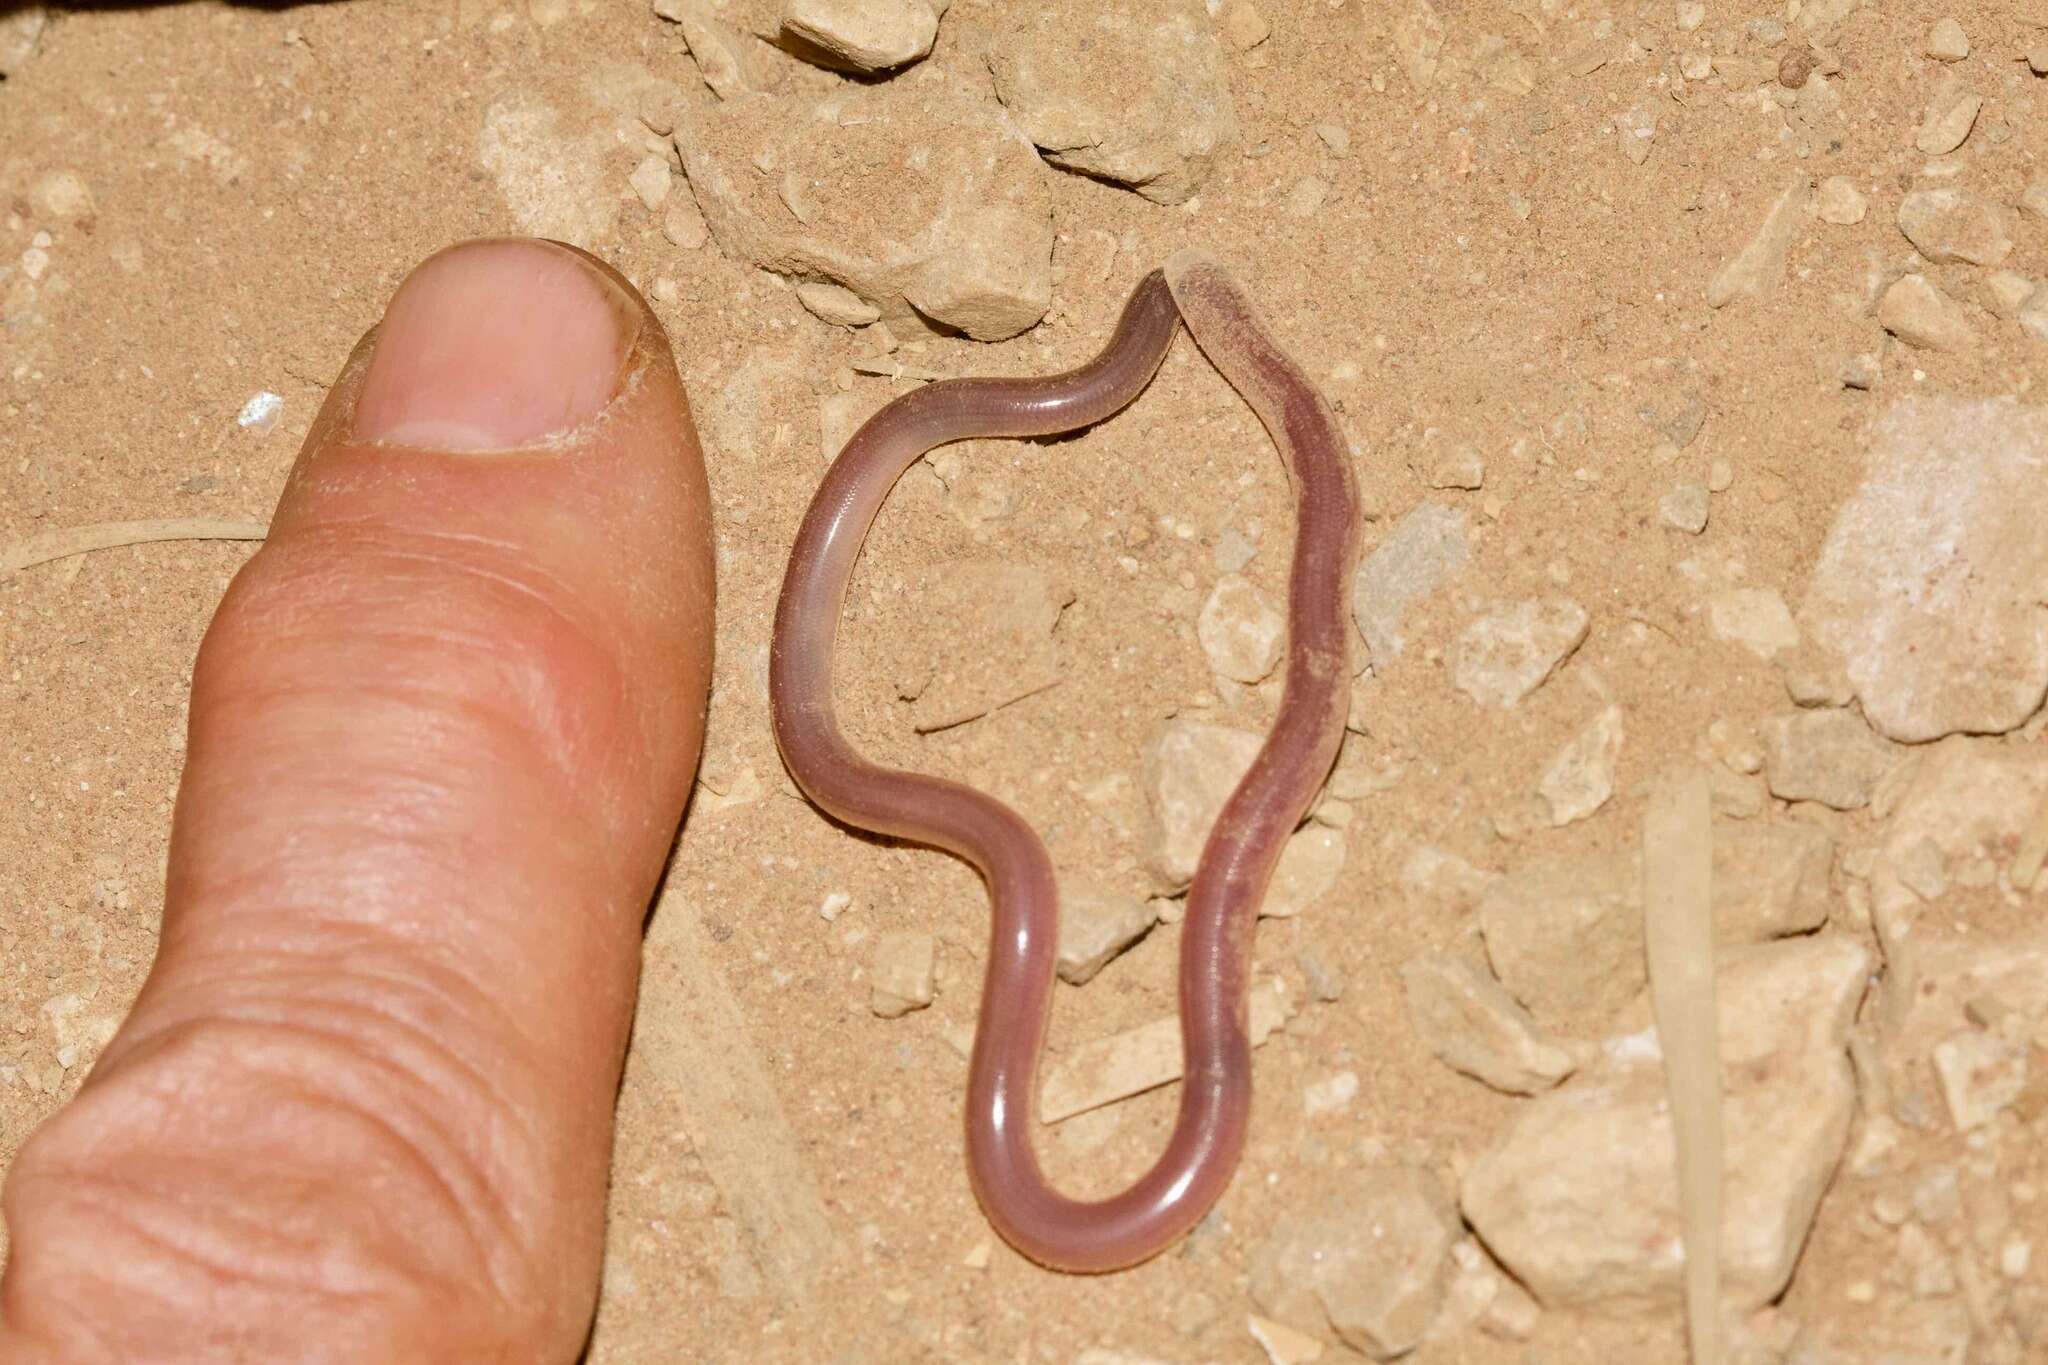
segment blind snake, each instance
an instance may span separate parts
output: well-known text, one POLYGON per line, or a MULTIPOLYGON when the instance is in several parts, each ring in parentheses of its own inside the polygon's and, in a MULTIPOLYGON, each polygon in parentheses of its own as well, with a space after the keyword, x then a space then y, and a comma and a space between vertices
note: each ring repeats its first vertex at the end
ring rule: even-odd
POLYGON ((1217 262, 1199 251, 1180 251, 1137 284, 1107 346, 1088 364, 1041 379, 964 379, 935 382, 887 403, 855 433, 826 474, 797 532, 776 613, 770 663, 771 722, 786 765, 814 804, 845 823, 949 850, 978 868, 991 893, 993 928, 968 1085, 966 1136, 972 1187, 993 1225, 1014 1248, 1047 1267, 1074 1272, 1107 1272, 1144 1261, 1182 1238, 1224 1192, 1243 1151, 1252 1090, 1246 990, 1255 915, 1282 849, 1333 765, 1349 702, 1349 628, 1343 602, 1360 543, 1360 505, 1346 447, 1329 404, 1275 340, 1249 299, 1217 262), (938 445, 970 438, 1046 436, 1097 423, 1133 401, 1157 372, 1182 320, 1205 355, 1254 410, 1282 452, 1297 507, 1297 529, 1288 587, 1289 644, 1278 716, 1249 770, 1227 801, 1204 847, 1187 901, 1177 981, 1185 1063, 1177 1118, 1162 1155, 1130 1187, 1101 1201, 1072 1200, 1051 1187, 1040 1169, 1030 1131, 1036 1071, 1050 1005, 1056 954, 1057 897, 1052 859, 1033 829, 1004 803, 955 781, 880 767, 857 754, 837 727, 831 692, 833 652, 852 570, 864 539, 889 490, 910 464, 938 445))

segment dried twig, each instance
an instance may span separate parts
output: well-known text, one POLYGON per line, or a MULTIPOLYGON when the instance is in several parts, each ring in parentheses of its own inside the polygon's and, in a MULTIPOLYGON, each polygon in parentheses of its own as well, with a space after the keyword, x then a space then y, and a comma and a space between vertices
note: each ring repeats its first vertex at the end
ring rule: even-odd
POLYGON ((252 541, 265 539, 268 528, 264 522, 209 518, 172 518, 164 519, 110 522, 43 532, 0 548, 0 578, 25 568, 82 553, 138 544, 177 540, 252 541))

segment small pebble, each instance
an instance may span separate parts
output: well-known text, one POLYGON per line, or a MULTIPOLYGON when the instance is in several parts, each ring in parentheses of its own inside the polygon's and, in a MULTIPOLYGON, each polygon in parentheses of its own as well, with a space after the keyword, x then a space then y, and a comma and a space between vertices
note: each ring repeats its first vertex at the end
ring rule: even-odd
POLYGON ((1970 49, 1969 40, 1959 23, 1952 17, 1944 17, 1933 25, 1927 37, 1926 55, 1944 62, 1960 62, 1968 56, 1970 49))
POLYGON ((1711 463, 1707 480, 1707 486, 1710 492, 1717 493, 1724 492, 1732 485, 1735 471, 1731 462, 1724 457, 1714 459, 1711 463))
POLYGON ((1878 300, 1877 319, 1888 331, 1914 348, 1957 353, 1972 348, 1979 338, 1964 309, 1924 275, 1910 273, 1893 283, 1878 300))
POLYGON ((1316 124, 1315 131, 1334 156, 1341 158, 1349 155, 1350 145, 1350 134, 1343 126, 1332 123, 1316 124))
POLYGON ((1709 491, 1705 485, 1689 482, 1677 485, 1659 501, 1660 516, 1666 525, 1690 534, 1701 534, 1707 526, 1709 517, 1709 491))
POLYGON ((1983 98, 1952 83, 1940 90, 1930 105, 1915 138, 1916 148, 1931 156, 1942 156, 1959 149, 1967 139, 1982 109, 1983 98))
POLYGON ((1698 0, 1681 0, 1676 9, 1676 25, 1679 31, 1689 33, 1697 30, 1703 23, 1705 16, 1705 5, 1698 0))
POLYGON ((876 944, 870 966, 871 980, 870 1009, 880 1018, 895 1018, 930 1005, 934 992, 935 940, 931 934, 923 931, 890 931, 881 935, 876 944))
POLYGON ((1874 388, 1881 377, 1881 363, 1877 355, 1868 352, 1849 355, 1842 358, 1838 367, 1837 376, 1843 387, 1866 391, 1874 388))
POLYGON ((1853 225, 1862 221, 1867 211, 1867 200, 1846 176, 1830 176, 1821 182, 1816 198, 1816 212, 1823 222, 1838 225, 1853 225))
POLYGON ((2048 42, 2029 48, 2026 59, 2030 71, 2037 76, 2048 76, 2048 42))
POLYGON ((244 405, 237 417, 238 425, 258 435, 266 434, 275 428, 280 420, 284 400, 280 395, 267 391, 261 391, 251 397, 244 405))

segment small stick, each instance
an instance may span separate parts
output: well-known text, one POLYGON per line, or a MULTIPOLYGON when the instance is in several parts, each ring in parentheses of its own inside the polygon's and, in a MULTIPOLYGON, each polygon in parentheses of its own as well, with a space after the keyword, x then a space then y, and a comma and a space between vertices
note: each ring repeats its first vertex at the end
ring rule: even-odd
POLYGON ((1645 933, 1652 1004, 1665 1064, 1675 1142, 1685 1270, 1685 1302, 1692 1365, 1720 1365, 1721 1229, 1724 1192, 1723 1096, 1715 983, 1711 889, 1712 843, 1710 795, 1705 775, 1696 768, 1665 785, 1652 796, 1644 821, 1645 933))
POLYGON ((39 533, 0 548, 0 578, 22 569, 82 553, 137 544, 177 540, 256 541, 267 538, 267 523, 243 520, 210 518, 172 518, 164 519, 109 522, 39 533))

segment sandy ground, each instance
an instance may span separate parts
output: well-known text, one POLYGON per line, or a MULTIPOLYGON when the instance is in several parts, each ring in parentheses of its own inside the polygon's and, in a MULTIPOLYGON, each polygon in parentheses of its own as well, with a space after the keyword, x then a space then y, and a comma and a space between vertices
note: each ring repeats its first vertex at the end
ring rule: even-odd
MULTIPOLYGON (((1250 1250, 1279 1217, 1311 1208, 1343 1171, 1388 1152, 1455 1174, 1517 1103, 1437 1064, 1406 1021, 1397 968, 1470 927, 1393 889, 1403 858, 1423 844, 1496 868, 1508 857, 1490 822, 1607 699, 1629 717, 1614 800, 1593 821, 1542 837, 1561 851, 1607 847, 1639 827, 1646 778, 1695 752, 1715 719, 1746 726, 1784 703, 1777 671, 1706 634, 1678 561, 1703 555, 1796 602, 1836 506, 1855 483, 1874 406, 1906 392, 2025 395, 2048 374, 2048 348, 2007 325, 1967 356, 1889 349, 1867 306, 1875 280, 1908 258, 1893 208, 1927 157, 1912 141, 1940 68, 1923 53, 1930 24, 1953 13, 1976 47, 1966 66, 1994 102, 1973 136, 1971 177, 2010 202, 2048 159, 2048 96, 2016 57, 2046 36, 2004 3, 1891 1, 1840 28, 1840 109, 1801 159, 1770 99, 1658 79, 1688 48, 1670 3, 1444 4, 1450 54, 1499 33, 1531 59, 1524 92, 1459 74, 1419 91, 1390 50, 1389 12, 1368 0, 1259 0, 1269 38, 1225 51, 1240 132, 1193 203, 1166 208, 1099 181, 1044 168, 1057 237, 1053 317, 1017 341, 922 338, 915 363, 938 373, 1046 373, 1092 354, 1138 274, 1191 242, 1230 258, 1343 414, 1380 527, 1427 496, 1468 510, 1474 561, 1444 606, 1413 620, 1408 652, 1362 694, 1365 752, 1403 775, 1357 807, 1338 884, 1300 917, 1262 925, 1258 961, 1305 999, 1304 948, 1344 983, 1258 1052, 1252 1146, 1216 1217, 1186 1246, 1126 1275, 1080 1280, 1039 1271, 994 1240, 966 1185, 958 1037, 974 1016, 986 910, 978 879, 949 857, 849 835, 794 795, 766 732, 763 669, 772 606, 790 536, 820 471, 819 399, 849 390, 874 403, 907 386, 846 368, 872 346, 808 314, 786 285, 709 245, 679 248, 626 182, 648 147, 628 93, 650 74, 710 103, 675 27, 637 0, 262 7, 205 3, 54 13, 34 56, 0 86, 0 245, 15 306, 0 336, 0 542, 95 522, 172 516, 265 519, 329 377, 412 263, 452 238, 529 229, 518 180, 549 175, 590 206, 583 237, 655 298, 705 426, 720 548, 718 663, 703 781, 656 915, 640 1037, 624 1083, 596 1360, 1062 1361, 1098 1348, 1166 1361, 1260 1361, 1245 1325, 1250 1250), (1587 604, 1593 629, 1566 675, 1483 727, 1441 663, 1465 603, 1559 592, 1587 604), (1793 171, 1847 176, 1872 203, 1859 225, 1802 221, 1779 288, 1711 310, 1705 290, 1793 171), (879 932, 926 929, 940 942, 936 1003, 898 1020, 873 1015, 864 970, 879 932), (486 166, 479 132, 507 99, 539 112, 538 163, 486 166), (1660 523, 1658 499, 1723 460, 1733 476, 1699 537, 1660 523), (88 183, 91 215, 50 222, 25 195, 59 167, 88 183), (1460 445, 1484 455, 1484 490, 1431 490, 1431 470, 1460 445), (1674 455, 1654 425, 1697 397, 1708 414, 1699 438, 1674 455), (1835 366, 1853 351, 1887 352, 1876 393, 1843 387, 1835 366), (1648 158, 1627 157, 1616 117, 1641 106, 1660 119, 1648 158), (1304 1089, 1349 1070, 1357 1099, 1310 1117, 1304 1089), (1100 284, 1059 262, 1100 241, 1116 244, 1100 284), (236 422, 260 391, 283 397, 274 431, 236 422), (1289 210, 1306 177, 1325 186, 1314 213, 1289 210), (1618 55, 1582 73, 1589 43, 1618 55)), ((1218 692, 1193 630, 1224 531, 1261 532, 1248 577, 1279 592, 1290 518, 1282 469, 1256 423, 1183 338, 1155 386, 1128 412, 1076 440, 968 447, 967 460, 1008 472, 1014 511, 971 527, 929 473, 906 481, 884 514, 857 578, 839 690, 855 740, 884 757, 968 779, 1014 803, 1045 833, 1063 873, 1143 895, 1143 749, 1172 714, 1262 727, 1271 698, 1218 692), (898 661, 947 649, 920 596, 962 558, 1054 568, 1077 595, 1056 630, 1060 684, 970 724, 919 736, 897 695, 898 661)), ((0 1161, 76 1086, 149 965, 195 645, 246 544, 185 542, 107 549, 0 578, 0 1161)), ((1527 1343, 1466 1331, 1422 1348, 1420 1362, 1683 1358, 1674 1317, 1608 1323, 1550 1312, 1527 1343)), ((1164 925, 1089 985, 1058 989, 1051 1053, 1170 1012, 1177 931, 1164 925)), ((1063 1187, 1106 1192, 1144 1168, 1172 1119, 1170 1088, 1060 1127, 1043 1148, 1063 1187)), ((1839 1189, 1827 1202, 1785 1308, 1795 1316, 1882 1267, 1839 1189)), ((996 0, 956 0, 931 62, 973 65, 956 42, 996 0)), ((2015 268, 2048 273, 2048 223, 2023 230, 2015 268)), ((1705 35, 1784 11, 1713 2, 1705 35)))

